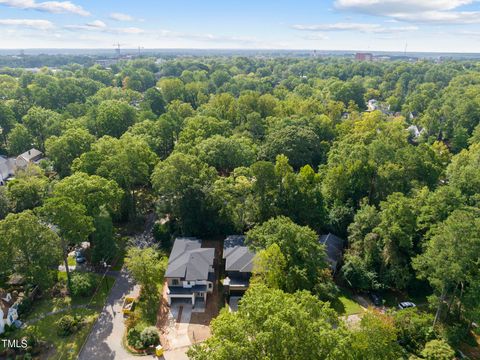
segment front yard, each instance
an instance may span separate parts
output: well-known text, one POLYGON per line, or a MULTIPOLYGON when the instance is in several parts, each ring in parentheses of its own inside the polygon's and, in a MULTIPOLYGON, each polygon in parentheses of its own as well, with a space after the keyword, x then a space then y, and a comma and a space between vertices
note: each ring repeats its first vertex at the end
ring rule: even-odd
MULTIPOLYGON (((92 296, 82 297, 73 297, 69 296, 59 297, 46 297, 42 299, 35 300, 29 312, 20 318, 27 325, 23 328, 10 333, 9 338, 18 339, 28 335, 46 343, 42 348, 40 359, 57 359, 59 360, 76 359, 79 351, 89 333, 92 326, 98 316, 115 281, 113 277, 94 274, 98 282, 96 290, 92 296), (83 324, 78 331, 67 337, 62 337, 57 334, 57 321, 65 315, 81 316, 83 324)), ((61 280, 67 275, 59 271, 59 280, 61 280)), ((0 343, 0 351, 4 350, 3 345, 0 343)))

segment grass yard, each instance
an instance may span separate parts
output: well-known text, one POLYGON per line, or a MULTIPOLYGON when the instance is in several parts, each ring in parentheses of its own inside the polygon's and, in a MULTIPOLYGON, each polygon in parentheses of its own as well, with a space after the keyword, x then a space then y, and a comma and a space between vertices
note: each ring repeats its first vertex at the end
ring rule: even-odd
POLYGON ((85 323, 78 332, 67 337, 61 337, 57 335, 56 328, 56 323, 65 313, 49 316, 27 327, 14 334, 16 338, 20 338, 28 334, 33 334, 41 339, 48 339, 48 344, 53 345, 54 352, 47 358, 57 360, 65 360, 76 359, 79 351, 90 331, 95 321, 99 314, 98 311, 87 309, 76 309, 68 312, 69 315, 78 315, 83 317, 85 323))
MULTIPOLYGON (((33 307, 26 317, 22 318, 25 322, 34 321, 33 323, 25 328, 14 332, 11 337, 18 339, 30 333, 52 345, 56 351, 52 350, 52 354, 48 353, 48 359, 56 359, 61 360, 76 359, 80 348, 88 335, 93 324, 98 316, 115 281, 113 277, 106 276, 100 283, 101 275, 94 275, 98 278, 99 284, 96 292, 93 296, 87 297, 81 297, 73 298, 69 296, 62 298, 45 298, 34 302, 33 307), (68 337, 61 337, 57 335, 55 323, 64 315, 80 315, 84 318, 85 324, 78 332, 68 337), (60 313, 49 315, 42 318, 45 314, 61 310, 73 306, 78 306, 80 305, 89 305, 88 308, 81 308, 69 309, 60 313), (41 318, 39 321, 34 320, 41 318)), ((66 277, 66 273, 59 273, 59 279, 66 277)), ((0 350, 3 348, 0 343, 0 350)))
POLYGON ((353 294, 349 290, 344 288, 340 288, 340 294, 335 300, 331 302, 331 306, 336 310, 339 315, 346 316, 360 313, 363 311, 361 306, 355 300, 353 294))
MULTIPOLYGON (((108 295, 109 291, 113 286, 115 279, 109 276, 106 276, 98 287, 97 291, 93 297, 81 297, 73 298, 69 296, 61 298, 47 298, 39 300, 34 303, 32 311, 27 316, 25 319, 27 321, 38 317, 46 313, 56 311, 71 306, 91 304, 89 305, 92 307, 102 308, 108 295)), ((66 277, 66 273, 59 273, 59 278, 66 277)), ((99 281, 100 281, 102 275, 96 275, 99 281)))

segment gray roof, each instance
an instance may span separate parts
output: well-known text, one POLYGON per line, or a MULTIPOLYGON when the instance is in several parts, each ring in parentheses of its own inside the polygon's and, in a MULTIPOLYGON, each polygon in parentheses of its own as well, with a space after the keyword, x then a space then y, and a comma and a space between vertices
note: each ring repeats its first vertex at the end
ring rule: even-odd
POLYGON ((201 248, 201 240, 194 238, 177 238, 174 243, 169 259, 168 266, 166 272, 165 277, 181 278, 187 281, 198 280, 207 280, 210 272, 212 270, 214 258, 214 248, 201 248))
POLYGON ((0 157, 0 180, 5 180, 15 174, 15 159, 10 158, 0 157))
POLYGON ((327 255, 327 259, 331 264, 334 271, 338 263, 342 259, 342 255, 345 242, 344 240, 338 237, 331 233, 325 235, 321 235, 319 241, 325 245, 327 255))
POLYGON ((27 161, 29 162, 32 161, 38 160, 43 154, 41 151, 34 148, 31 149, 19 155, 19 157, 21 157, 27 161))
POLYGON ((245 237, 242 235, 231 235, 226 238, 224 242, 223 255, 224 260, 225 258, 225 271, 252 272, 253 268, 253 260, 256 254, 246 246, 244 245, 244 241, 245 237))

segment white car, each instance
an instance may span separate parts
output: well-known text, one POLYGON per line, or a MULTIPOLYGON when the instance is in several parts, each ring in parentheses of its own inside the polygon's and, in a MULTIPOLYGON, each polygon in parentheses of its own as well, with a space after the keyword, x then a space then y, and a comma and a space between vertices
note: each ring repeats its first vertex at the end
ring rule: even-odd
POLYGON ((400 309, 404 309, 409 308, 416 307, 416 304, 412 303, 414 302, 411 302, 405 301, 407 302, 403 302, 399 303, 398 308, 400 309))

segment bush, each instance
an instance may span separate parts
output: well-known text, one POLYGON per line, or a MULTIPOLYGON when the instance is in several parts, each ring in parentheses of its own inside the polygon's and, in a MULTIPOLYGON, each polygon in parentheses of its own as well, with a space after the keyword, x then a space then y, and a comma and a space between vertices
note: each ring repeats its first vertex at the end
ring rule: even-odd
POLYGON ((95 276, 91 274, 85 273, 73 273, 71 279, 71 295, 75 297, 83 297, 90 296, 94 291, 96 287, 97 283, 95 276))
POLYGON ((23 298, 21 302, 18 303, 18 305, 17 310, 19 315, 25 315, 30 312, 32 308, 33 302, 30 298, 26 297, 24 298, 23 298))
POLYGON ((157 345, 159 342, 159 337, 157 328, 153 326, 149 327, 147 327, 141 332, 140 337, 144 347, 147 347, 157 345))
POLYGON ((398 332, 398 339, 401 345, 411 352, 418 354, 424 347, 427 342, 436 336, 432 327, 433 319, 433 315, 419 311, 417 307, 394 312, 393 315, 395 326, 398 332))
POLYGON ((152 327, 147 327, 142 330, 138 327, 132 328, 127 332, 127 339, 128 345, 138 350, 144 349, 151 346, 157 345, 159 342, 159 338, 158 331, 156 327, 150 326, 152 327))
POLYGON ((132 329, 128 330, 127 337, 127 344, 135 349, 141 349, 143 348, 143 344, 141 338, 141 333, 135 328, 130 328, 132 329))
POLYGON ((57 328, 57 334, 62 337, 66 337, 78 331, 81 326, 81 319, 80 317, 76 317, 69 315, 64 315, 56 322, 57 328))

